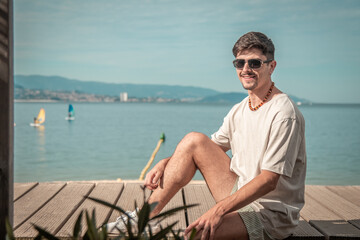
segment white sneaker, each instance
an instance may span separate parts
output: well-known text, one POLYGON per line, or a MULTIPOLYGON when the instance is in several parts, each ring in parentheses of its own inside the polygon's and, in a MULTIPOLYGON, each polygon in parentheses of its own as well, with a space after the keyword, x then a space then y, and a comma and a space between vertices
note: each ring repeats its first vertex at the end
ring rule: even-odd
MULTIPOLYGON (((115 222, 113 222, 106 224, 107 232, 110 234, 120 234, 120 232, 127 233, 127 229, 126 225, 128 222, 128 217, 124 214, 117 218, 115 222)), ((137 207, 137 209, 131 212, 132 211, 126 211, 126 213, 130 216, 130 220, 132 232, 136 234, 138 231, 138 216, 137 214, 139 210, 137 207)), ((147 224, 149 224, 151 228, 152 234, 156 234, 157 232, 161 230, 160 225, 161 224, 157 223, 150 222, 147 224)))

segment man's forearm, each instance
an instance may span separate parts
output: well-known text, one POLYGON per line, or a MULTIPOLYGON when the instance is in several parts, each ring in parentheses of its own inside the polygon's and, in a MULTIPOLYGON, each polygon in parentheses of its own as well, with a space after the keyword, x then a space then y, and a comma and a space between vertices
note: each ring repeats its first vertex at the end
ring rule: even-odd
POLYGON ((171 156, 166 158, 165 158, 160 161, 166 166, 168 162, 171 158, 171 156))
POLYGON ((247 205, 261 197, 272 191, 276 188, 277 182, 280 176, 281 175, 268 171, 262 171, 262 173, 256 177, 251 181, 245 185, 232 195, 222 200, 215 205, 219 212, 224 215, 231 212, 241 208, 247 205))

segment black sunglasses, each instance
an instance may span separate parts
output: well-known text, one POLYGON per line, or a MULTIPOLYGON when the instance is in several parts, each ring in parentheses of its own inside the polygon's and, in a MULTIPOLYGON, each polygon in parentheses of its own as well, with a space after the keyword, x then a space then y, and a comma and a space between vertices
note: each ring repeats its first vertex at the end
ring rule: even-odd
MULTIPOLYGON (((253 69, 257 69, 261 67, 262 65, 262 64, 271 62, 274 59, 268 59, 270 60, 263 61, 260 59, 249 59, 247 61, 249 68, 253 69)), ((246 61, 243 59, 235 59, 233 62, 234 67, 238 69, 243 69, 245 65, 246 61)))

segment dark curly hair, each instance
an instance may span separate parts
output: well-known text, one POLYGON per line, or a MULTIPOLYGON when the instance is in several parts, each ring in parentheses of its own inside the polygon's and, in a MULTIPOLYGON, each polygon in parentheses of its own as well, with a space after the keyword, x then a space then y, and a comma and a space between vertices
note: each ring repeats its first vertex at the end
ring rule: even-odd
POLYGON ((252 48, 256 48, 262 51, 263 54, 269 59, 274 59, 275 49, 274 45, 271 39, 269 38, 264 34, 260 32, 248 32, 239 38, 235 44, 232 50, 235 57, 241 52, 244 50, 252 48))

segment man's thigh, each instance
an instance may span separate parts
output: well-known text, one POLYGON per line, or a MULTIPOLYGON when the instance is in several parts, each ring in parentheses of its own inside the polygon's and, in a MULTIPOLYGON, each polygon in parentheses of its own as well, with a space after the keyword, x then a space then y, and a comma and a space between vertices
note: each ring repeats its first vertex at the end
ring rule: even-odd
MULTIPOLYGON (((215 232, 215 239, 227 240, 229 239, 244 240, 248 240, 248 234, 244 223, 242 219, 238 213, 236 212, 231 212, 233 213, 226 214, 224 217, 222 222, 215 232)), ((197 239, 201 237, 202 231, 201 231, 196 235, 197 239)))
POLYGON ((230 171, 230 159, 228 155, 215 143, 209 138, 205 135, 199 133, 195 133, 196 137, 199 138, 199 146, 195 152, 194 156, 194 160, 197 167, 202 174, 214 198, 217 202, 229 196, 237 178, 237 176, 234 172, 230 171))

